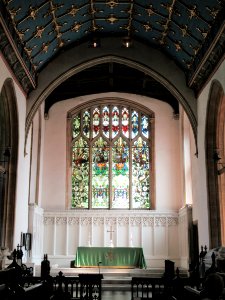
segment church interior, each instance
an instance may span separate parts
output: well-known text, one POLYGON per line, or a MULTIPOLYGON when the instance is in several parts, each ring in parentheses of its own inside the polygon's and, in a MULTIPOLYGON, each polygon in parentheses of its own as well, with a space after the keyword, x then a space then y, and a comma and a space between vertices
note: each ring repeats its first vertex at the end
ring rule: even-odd
POLYGON ((204 263, 204 271, 214 263, 225 273, 223 265, 225 241, 225 23, 225 4, 223 0, 149 0, 28 0, 0 0, 0 241, 1 249, 0 270, 12 264, 13 250, 23 254, 18 259, 34 270, 35 276, 40 276, 43 262, 50 262, 52 275, 63 270, 64 274, 76 274, 80 272, 120 269, 120 273, 132 269, 129 274, 145 274, 159 270, 163 273, 167 262, 172 262, 173 268, 189 276, 191 267, 204 263))

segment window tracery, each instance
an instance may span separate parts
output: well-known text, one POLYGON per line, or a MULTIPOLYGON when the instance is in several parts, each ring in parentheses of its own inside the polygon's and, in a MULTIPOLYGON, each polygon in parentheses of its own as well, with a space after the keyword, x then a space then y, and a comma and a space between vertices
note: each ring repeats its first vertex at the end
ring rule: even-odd
POLYGON ((128 103, 112 103, 95 105, 83 108, 73 114, 71 125, 72 132, 71 155, 72 159, 71 166, 71 208, 96 209, 148 209, 152 208, 153 198, 153 135, 153 127, 154 114, 150 111, 146 112, 135 106, 134 107, 128 103))

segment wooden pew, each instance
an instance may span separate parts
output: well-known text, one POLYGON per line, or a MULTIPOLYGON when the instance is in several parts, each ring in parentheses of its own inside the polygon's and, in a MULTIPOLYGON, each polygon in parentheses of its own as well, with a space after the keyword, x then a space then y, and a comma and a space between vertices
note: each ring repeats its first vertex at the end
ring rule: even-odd
POLYGON ((102 283, 103 275, 101 274, 79 274, 80 288, 80 299, 83 300, 101 300, 102 298, 102 283))
POLYGON ((142 277, 132 277, 131 284, 131 299, 134 300, 162 299, 165 300, 171 299, 175 299, 182 300, 184 299, 184 287, 189 284, 189 278, 176 276, 173 279, 164 277, 160 278, 142 277))
POLYGON ((134 300, 162 299, 164 294, 164 292, 165 282, 163 278, 156 278, 136 277, 132 277, 131 284, 131 299, 134 300))
POLYGON ((50 299, 55 300, 60 299, 72 299, 70 300, 80 299, 80 292, 81 286, 80 281, 78 276, 73 277, 69 276, 68 277, 64 276, 62 272, 60 271, 58 275, 55 278, 51 277, 52 279, 52 295, 50 299))

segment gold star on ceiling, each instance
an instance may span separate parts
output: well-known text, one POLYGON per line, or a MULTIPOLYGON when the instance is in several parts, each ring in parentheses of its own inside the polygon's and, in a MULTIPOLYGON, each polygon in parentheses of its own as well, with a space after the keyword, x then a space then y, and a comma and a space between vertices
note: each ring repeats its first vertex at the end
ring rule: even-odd
POLYGON ((199 15, 197 9, 196 5, 195 7, 194 5, 192 9, 190 9, 192 8, 188 9, 189 14, 189 18, 192 19, 193 17, 197 17, 199 15))
POLYGON ((79 32, 80 29, 82 25, 81 23, 74 23, 72 27, 71 26, 71 30, 75 32, 79 32))
POLYGON ((130 27, 129 23, 127 24, 122 25, 124 26, 120 26, 120 30, 121 29, 125 30, 129 32, 131 28, 130 27))
POLYGON ((214 19, 215 19, 219 11, 220 10, 218 10, 214 8, 212 8, 206 7, 206 8, 209 12, 209 13, 213 18, 214 19))
POLYGON ((63 40, 60 40, 58 43, 58 47, 62 48, 64 45, 65 44, 63 40))
POLYGON ((152 5, 150 5, 150 7, 146 9, 145 9, 149 17, 150 16, 155 14, 155 13, 153 9, 152 10, 152 5))
POLYGON ((21 7, 17 8, 19 9, 15 9, 9 10, 10 15, 13 22, 15 22, 15 18, 17 14, 18 14, 21 9, 21 7))
POLYGON ((20 30, 20 31, 16 29, 16 31, 21 41, 23 40, 25 32, 29 30, 23 31, 25 30, 20 30))
POLYGON ((192 64, 192 61, 191 60, 189 61, 182 60, 183 64, 184 62, 186 66, 189 70, 192 64))
POLYGON ((31 58, 31 53, 32 55, 33 48, 29 48, 25 47, 24 49, 30 58, 31 58))
POLYGON ((188 29, 187 25, 183 25, 182 27, 179 27, 182 33, 183 38, 184 37, 188 35, 188 29))
POLYGON ((50 46, 49 42, 47 43, 43 43, 42 46, 41 51, 47 53, 48 52, 49 44, 50 46))
POLYGON ((111 24, 113 24, 119 20, 113 15, 109 15, 111 16, 107 18, 106 21, 107 21, 111 24))
POLYGON ((152 31, 152 27, 148 22, 147 24, 143 24, 143 26, 146 32, 152 31))
POLYGON ((208 33, 208 30, 197 27, 196 29, 200 32, 204 39, 205 39, 208 33))
POLYGON ((76 8, 73 4, 69 10, 68 9, 68 14, 73 16, 74 17, 77 13, 79 10, 80 9, 76 8))
POLYGON ((32 8, 30 5, 29 10, 29 14, 28 18, 33 18, 31 19, 35 20, 38 13, 39 8, 32 8))
POLYGON ((181 43, 182 42, 178 41, 174 43, 174 45, 176 49, 177 52, 182 50, 181 43))
POLYGON ((171 5, 167 3, 168 4, 161 4, 161 6, 167 10, 169 15, 173 13, 173 4, 171 5))
POLYGON ((45 29, 45 28, 41 26, 42 27, 37 26, 36 29, 36 33, 33 35, 37 38, 41 38, 43 33, 45 29))
POLYGON ((199 46, 195 46, 195 48, 191 43, 189 46, 192 50, 194 54, 194 56, 196 56, 200 48, 199 46))
POLYGON ((110 7, 110 9, 112 9, 118 5, 118 1, 114 0, 110 0, 106 2, 106 5, 110 7))

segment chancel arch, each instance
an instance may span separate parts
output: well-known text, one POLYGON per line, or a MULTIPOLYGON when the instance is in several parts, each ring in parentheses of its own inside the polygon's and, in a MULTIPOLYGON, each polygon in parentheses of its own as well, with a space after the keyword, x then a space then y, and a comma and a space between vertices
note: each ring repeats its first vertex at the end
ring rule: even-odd
MULTIPOLYGON (((116 63, 125 65, 138 70, 160 82, 177 100, 183 107, 187 114, 194 132, 194 135, 196 139, 197 121, 197 110, 196 99, 192 90, 187 87, 184 73, 180 70, 178 66, 164 55, 155 49, 149 50, 149 47, 136 41, 135 46, 131 49, 124 49, 116 46, 117 42, 110 38, 111 39, 104 39, 101 49, 95 49, 96 51, 87 47, 87 44, 78 45, 76 53, 73 49, 69 49, 66 53, 63 53, 53 60, 50 65, 45 68, 39 75, 39 84, 37 88, 30 93, 27 104, 26 136, 27 136, 33 117, 41 103, 63 82, 75 74, 77 74, 88 68, 106 63, 116 63), (82 56, 78 55, 82 52, 82 56), (143 52, 143 56, 139 54, 143 52)), ((108 90, 109 92, 114 90, 108 90)))
POLYGON ((0 168, 0 240, 0 244, 12 249, 13 245, 14 222, 15 210, 15 200, 16 184, 17 166, 18 144, 18 121, 16 100, 14 91, 14 87, 11 79, 6 79, 1 90, 0 99, 0 168))
POLYGON ((225 119, 225 100, 224 91, 221 84, 216 80, 214 80, 211 86, 207 110, 206 133, 205 137, 206 145, 206 157, 207 173, 208 195, 209 224, 210 242, 210 247, 213 248, 218 247, 225 243, 225 234, 224 230, 225 220, 225 197, 224 193, 225 177, 224 171, 225 161, 224 135, 225 119))

